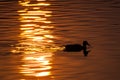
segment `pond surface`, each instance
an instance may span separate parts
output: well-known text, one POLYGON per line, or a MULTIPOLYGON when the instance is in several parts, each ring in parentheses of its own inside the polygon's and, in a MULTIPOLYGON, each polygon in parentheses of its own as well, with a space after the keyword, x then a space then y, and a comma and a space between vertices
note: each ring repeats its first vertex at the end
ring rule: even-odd
POLYGON ((3 80, 120 80, 120 63, 119 65, 120 57, 120 42, 119 44, 120 38, 120 0, 1 0, 0 3, 0 79, 3 80), (91 45, 91 49, 90 47, 91 52, 89 52, 88 57, 84 57, 82 52, 66 52, 62 51, 65 44, 73 44, 77 43, 82 44, 83 40, 87 40, 91 45))

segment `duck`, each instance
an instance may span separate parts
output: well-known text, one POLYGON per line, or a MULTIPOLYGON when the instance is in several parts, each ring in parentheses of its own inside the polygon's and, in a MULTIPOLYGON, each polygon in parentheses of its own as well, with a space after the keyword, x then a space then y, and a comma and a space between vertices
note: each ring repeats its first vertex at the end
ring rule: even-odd
POLYGON ((86 41, 83 41, 82 45, 80 44, 69 44, 65 45, 63 51, 68 52, 79 52, 83 50, 84 56, 87 56, 90 51, 87 51, 87 46, 89 46, 91 45, 87 42, 89 41, 84 40, 86 41))

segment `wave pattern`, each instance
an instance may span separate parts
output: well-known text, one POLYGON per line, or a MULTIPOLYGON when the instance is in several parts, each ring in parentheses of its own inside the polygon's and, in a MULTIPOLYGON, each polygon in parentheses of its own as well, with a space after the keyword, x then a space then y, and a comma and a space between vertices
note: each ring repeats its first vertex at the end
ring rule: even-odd
POLYGON ((61 0, 0 0, 0 58, 0 76, 1 80, 119 80, 119 67, 120 67, 119 63, 120 55, 119 56, 120 50, 119 45, 120 37, 119 39, 120 33, 120 15, 119 17, 120 11, 120 1, 118 0, 61 0), (81 52, 80 53, 68 52, 70 53, 59 51, 63 49, 63 45, 71 43, 80 43, 84 40, 87 40, 92 46, 92 51, 90 52, 88 57, 84 58, 81 52))

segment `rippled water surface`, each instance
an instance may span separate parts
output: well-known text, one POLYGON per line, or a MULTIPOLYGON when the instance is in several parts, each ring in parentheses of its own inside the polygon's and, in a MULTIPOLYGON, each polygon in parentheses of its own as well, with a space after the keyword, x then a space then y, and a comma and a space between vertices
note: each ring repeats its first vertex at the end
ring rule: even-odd
POLYGON ((119 65, 120 57, 120 37, 119 39, 120 33, 120 0, 0 0, 0 80, 120 80, 120 63, 119 65), (88 54, 88 57, 84 57, 82 52, 63 52, 63 46, 66 44, 78 43, 82 44, 82 40, 86 40, 93 46, 89 49, 92 51, 88 54))

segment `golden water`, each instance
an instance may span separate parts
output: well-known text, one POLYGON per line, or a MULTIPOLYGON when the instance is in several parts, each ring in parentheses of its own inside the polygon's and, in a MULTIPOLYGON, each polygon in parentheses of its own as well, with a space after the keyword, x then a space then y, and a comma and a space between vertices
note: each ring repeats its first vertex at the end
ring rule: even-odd
POLYGON ((119 39, 120 30, 119 26, 120 24, 119 17, 120 11, 120 0, 92 0, 88 1, 84 0, 54 0, 2 0, 0 3, 0 61, 0 80, 119 80, 119 74, 120 70, 119 69, 120 65, 119 63, 120 57, 119 53, 120 47, 119 49, 120 43, 119 45, 120 37, 119 39), (77 43, 81 44, 83 40, 87 40, 92 46, 91 51, 88 56, 89 57, 84 57, 82 52, 63 52, 62 50, 65 44, 77 43))

